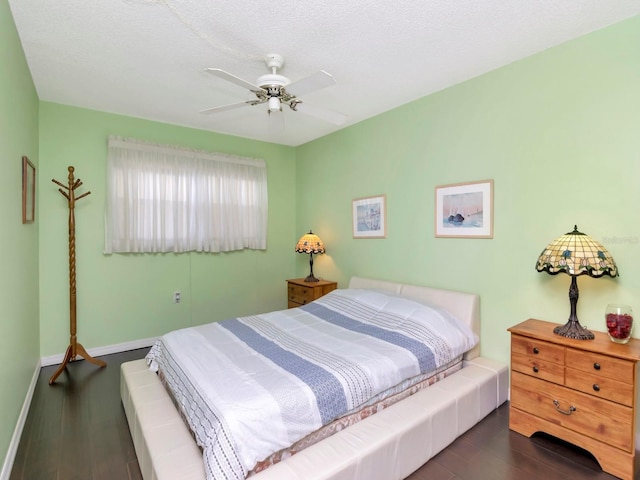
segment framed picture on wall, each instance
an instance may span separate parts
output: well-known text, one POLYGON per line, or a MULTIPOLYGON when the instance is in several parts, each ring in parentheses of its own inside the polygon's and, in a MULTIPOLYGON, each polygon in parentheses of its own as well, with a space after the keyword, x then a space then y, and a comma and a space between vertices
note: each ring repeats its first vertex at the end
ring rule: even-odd
POLYGON ((22 223, 25 224, 33 223, 35 219, 35 178, 36 172, 35 167, 31 161, 29 160, 27 156, 22 156, 22 223))
POLYGON ((435 237, 464 238, 493 238, 493 180, 486 180, 482 181, 436 186, 435 191, 435 237))
POLYGON ((365 197, 352 200, 352 210, 353 238, 386 238, 386 195, 379 195, 377 196, 365 197))

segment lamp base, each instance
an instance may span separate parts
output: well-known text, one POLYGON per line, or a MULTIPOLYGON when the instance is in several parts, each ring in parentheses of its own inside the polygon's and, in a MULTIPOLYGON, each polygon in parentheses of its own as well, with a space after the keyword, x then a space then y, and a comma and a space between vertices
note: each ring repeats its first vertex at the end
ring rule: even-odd
POLYGON ((319 280, 314 276, 313 271, 313 254, 314 253, 310 252, 310 272, 308 276, 306 277, 304 281, 307 282, 313 283, 314 282, 318 282, 319 280))
POLYGON ((565 325, 556 327, 554 328, 553 333, 562 336, 574 339, 583 340, 591 340, 595 338, 595 336, 592 332, 585 328, 581 326, 577 320, 570 319, 565 325))
POLYGON ((566 325, 555 327, 553 332, 556 334, 573 339, 582 340, 592 340, 596 337, 591 331, 580 325, 577 315, 577 303, 579 295, 577 284, 576 276, 572 276, 571 283, 569 290, 570 308, 570 315, 566 325))

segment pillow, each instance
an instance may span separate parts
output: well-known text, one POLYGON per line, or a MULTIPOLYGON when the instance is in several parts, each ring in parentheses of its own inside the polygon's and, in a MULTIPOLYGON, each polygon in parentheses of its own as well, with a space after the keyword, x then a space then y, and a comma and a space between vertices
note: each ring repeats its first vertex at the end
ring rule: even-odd
POLYGON ((409 335, 431 345, 438 344, 443 350, 447 350, 446 356, 454 357, 460 355, 473 348, 478 342, 478 337, 469 327, 452 314, 443 308, 385 292, 365 289, 337 289, 315 301, 333 310, 364 323, 409 335))

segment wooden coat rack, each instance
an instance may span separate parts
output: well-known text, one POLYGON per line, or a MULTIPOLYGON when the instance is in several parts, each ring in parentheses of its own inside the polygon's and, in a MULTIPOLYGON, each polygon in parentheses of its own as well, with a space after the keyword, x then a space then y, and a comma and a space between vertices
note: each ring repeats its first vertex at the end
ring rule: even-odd
POLYGON ((57 378, 66 367, 69 362, 76 360, 76 356, 79 355, 88 361, 103 368, 107 365, 104 361, 91 357, 80 343, 77 342, 76 309, 76 279, 75 232, 75 221, 74 210, 76 201, 92 193, 89 191, 77 197, 75 195, 75 190, 83 184, 79 179, 74 179, 74 166, 68 166, 68 186, 54 179, 51 180, 62 188, 57 189, 68 201, 69 214, 68 223, 69 263, 70 310, 70 343, 67 349, 62 363, 49 380, 50 385, 54 383, 57 378))

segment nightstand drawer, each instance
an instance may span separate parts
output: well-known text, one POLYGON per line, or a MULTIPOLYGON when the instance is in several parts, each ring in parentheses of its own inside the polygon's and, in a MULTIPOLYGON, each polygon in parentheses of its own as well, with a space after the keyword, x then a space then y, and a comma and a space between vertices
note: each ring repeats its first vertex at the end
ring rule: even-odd
POLYGON ((512 353, 511 358, 511 366, 512 370, 535 377, 561 384, 564 383, 564 378, 565 374, 564 370, 564 366, 556 363, 550 362, 532 355, 523 355, 512 353))
POLYGON ((634 446, 632 409, 624 406, 538 379, 516 372, 512 372, 511 383, 511 403, 512 407, 535 415, 540 418, 587 436, 599 441, 605 437, 608 444, 628 452, 633 452, 634 446))
POLYGON ((304 278, 287 280, 287 292, 288 308, 293 308, 305 305, 325 295, 337 288, 337 282, 325 280, 319 280, 315 282, 306 282, 304 278))
POLYGON ((595 353, 586 352, 582 352, 578 350, 568 349, 566 355, 566 365, 585 372, 592 373, 601 377, 605 377, 617 380, 628 384, 633 385, 634 381, 634 362, 595 353))
POLYGON ((517 354, 529 356, 542 362, 549 362, 561 365, 564 365, 565 353, 565 347, 546 342, 526 337, 516 335, 512 335, 511 348, 511 352, 517 354))
POLYGON ((314 300, 314 289, 309 287, 289 283, 288 288, 288 300, 295 303, 300 304, 305 304, 310 302, 314 300))
POLYGON ((586 372, 567 367, 565 377, 565 385, 571 388, 621 404, 631 407, 633 406, 634 393, 632 384, 626 383, 596 374, 586 372))

